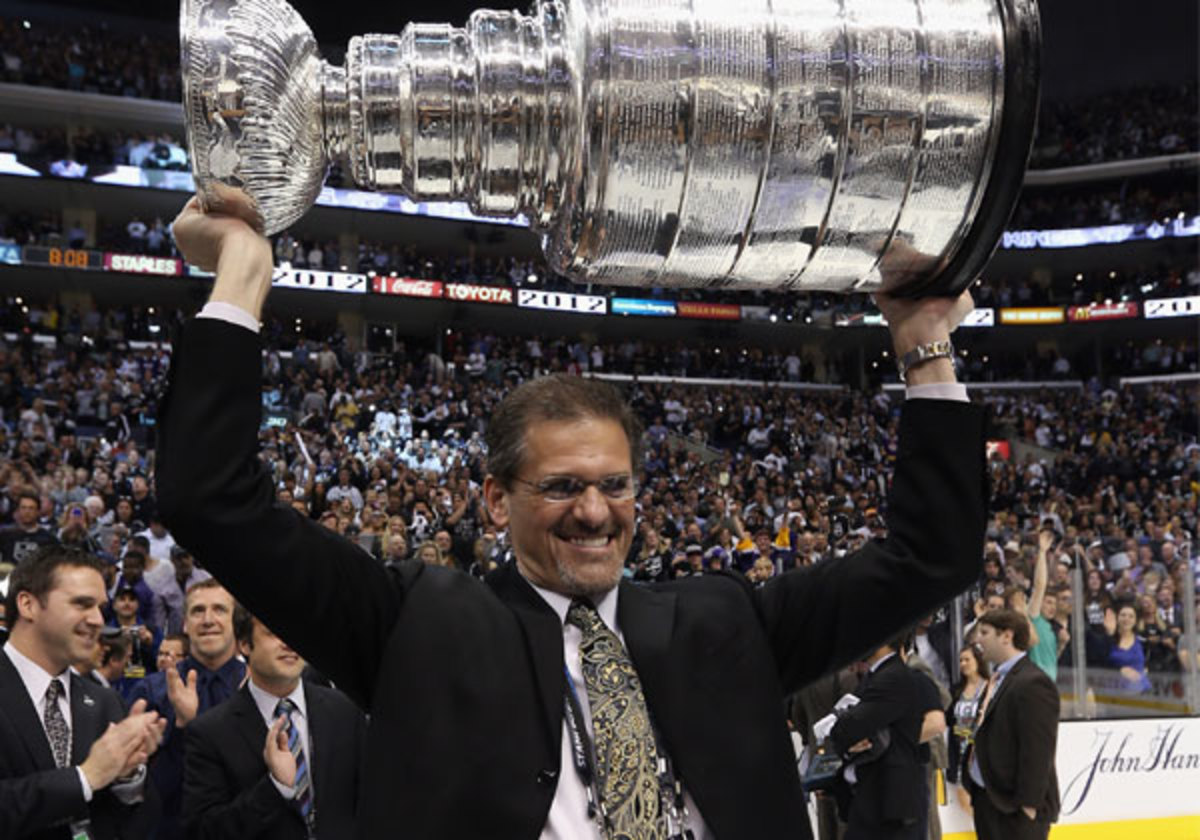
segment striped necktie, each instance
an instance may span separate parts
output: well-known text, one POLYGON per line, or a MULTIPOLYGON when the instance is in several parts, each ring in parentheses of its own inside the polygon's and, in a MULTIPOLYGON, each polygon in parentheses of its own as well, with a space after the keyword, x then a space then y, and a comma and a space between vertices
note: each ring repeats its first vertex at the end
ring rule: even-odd
POLYGON ((69 766, 71 737, 70 730, 59 703, 59 699, 65 692, 59 679, 55 678, 50 681, 45 694, 45 706, 43 722, 51 747, 56 766, 61 768, 69 766))
POLYGON ((619 638, 603 622, 593 605, 583 600, 572 601, 566 621, 583 633, 580 648, 581 664, 589 700, 597 763, 597 783, 604 821, 605 840, 665 840, 667 834, 657 770, 658 760, 655 738, 638 675, 619 638))
POLYGON ((296 775, 292 786, 295 790, 295 802, 306 825, 307 833, 310 838, 315 836, 315 815, 311 787, 311 780, 306 753, 299 731, 293 720, 293 712, 298 711, 296 706, 288 697, 279 701, 275 711, 276 718, 283 714, 287 719, 286 731, 288 747, 296 763, 296 775))

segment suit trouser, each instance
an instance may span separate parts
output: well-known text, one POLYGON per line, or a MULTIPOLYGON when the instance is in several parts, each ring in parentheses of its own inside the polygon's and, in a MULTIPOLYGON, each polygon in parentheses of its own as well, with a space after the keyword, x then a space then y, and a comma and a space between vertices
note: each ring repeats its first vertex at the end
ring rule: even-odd
POLYGON ((974 815, 974 823, 978 840, 1047 840, 1050 826, 1049 822, 1041 820, 1030 820, 1022 810, 1009 813, 1002 812, 995 805, 986 791, 971 784, 971 798, 974 815))
MULTIPOLYGON (((880 824, 870 824, 861 819, 861 814, 856 811, 852 804, 849 821, 845 835, 845 840, 926 840, 927 824, 927 815, 922 808, 920 816, 907 823, 891 822, 880 824)), ((918 800, 924 806, 928 798, 923 784, 918 800)))

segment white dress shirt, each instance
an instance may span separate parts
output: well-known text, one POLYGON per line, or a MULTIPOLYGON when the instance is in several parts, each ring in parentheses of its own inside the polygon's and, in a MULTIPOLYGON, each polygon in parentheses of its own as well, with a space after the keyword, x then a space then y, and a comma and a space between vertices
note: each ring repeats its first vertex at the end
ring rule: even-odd
MULTIPOLYGON (((576 772, 567 721, 563 717, 558 783, 547 820, 539 840, 603 840, 597 822, 587 816, 588 799, 586 789, 576 772)), ((565 621, 572 599, 530 583, 535 590, 557 614, 563 626, 564 659, 571 677, 577 687, 585 687, 580 658, 581 630, 565 621)), ((607 627, 613 630, 624 646, 624 637, 617 623, 618 588, 614 588, 595 604, 598 614, 607 627)), ((688 817, 688 826, 694 833, 697 840, 713 840, 714 836, 708 828, 686 787, 687 779, 682 779, 685 786, 684 796, 688 817)), ((590 705, 586 690, 578 690, 577 694, 584 721, 590 736, 594 737, 590 714, 590 705)))
MULTIPOLYGON (((298 731, 308 768, 310 793, 315 803, 315 790, 312 766, 312 752, 308 724, 306 700, 302 680, 287 697, 296 706, 291 715, 292 722, 298 731)), ((252 677, 247 682, 251 695, 268 729, 272 726, 276 718, 275 711, 279 702, 283 699, 267 692, 256 685, 252 677)), ((296 787, 280 783, 274 776, 269 774, 273 784, 284 798, 290 800, 296 797, 296 787)))
MULTIPOLYGON (((58 679, 62 688, 58 702, 61 711, 71 736, 71 741, 68 745, 68 756, 73 752, 74 731, 70 700, 71 682, 69 668, 58 675, 52 675, 22 653, 12 643, 6 643, 2 649, 16 669, 35 708, 38 719, 45 728, 44 719, 46 707, 46 693, 52 679, 58 679)), ((85 802, 91 802, 93 792, 82 769, 76 766, 85 802)), ((46 744, 50 744, 48 733, 46 744)))

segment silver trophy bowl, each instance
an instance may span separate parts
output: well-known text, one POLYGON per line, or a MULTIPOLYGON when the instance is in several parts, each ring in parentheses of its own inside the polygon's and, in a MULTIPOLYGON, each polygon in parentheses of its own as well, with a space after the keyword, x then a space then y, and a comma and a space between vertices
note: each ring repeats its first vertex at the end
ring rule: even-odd
POLYGON ((287 228, 313 206, 331 162, 340 160, 360 188, 403 193, 415 201, 464 200, 478 216, 525 217, 541 236, 550 267, 578 282, 633 285, 956 294, 972 282, 991 256, 1020 190, 1039 101, 1040 29, 1035 0, 539 0, 529 15, 479 9, 462 29, 443 24, 409 24, 401 34, 351 38, 344 68, 322 60, 307 24, 282 0, 182 0, 181 19, 184 104, 193 171, 205 205, 218 210, 235 190, 248 196, 267 235, 287 228))

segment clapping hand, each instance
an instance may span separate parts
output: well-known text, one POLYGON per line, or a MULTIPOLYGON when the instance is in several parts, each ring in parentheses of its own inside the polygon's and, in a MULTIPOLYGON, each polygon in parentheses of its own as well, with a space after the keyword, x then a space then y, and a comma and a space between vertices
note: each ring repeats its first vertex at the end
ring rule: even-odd
POLYGON ((273 723, 268 732, 264 746, 263 755, 264 760, 272 777, 281 784, 287 787, 294 786, 297 769, 295 758, 288 746, 288 737, 286 729, 287 717, 281 714, 273 723))
POLYGON ((103 789, 118 779, 131 773, 141 764, 145 763, 156 750, 161 742, 166 723, 156 712, 147 712, 145 700, 137 700, 126 717, 119 723, 110 723, 104 734, 92 744, 87 757, 80 766, 93 790, 103 789))
POLYGON ((186 683, 180 675, 177 668, 171 667, 166 672, 166 677, 168 698, 175 711, 175 725, 180 728, 184 727, 194 719, 198 713, 199 700, 197 690, 197 672, 193 669, 188 671, 186 683))

